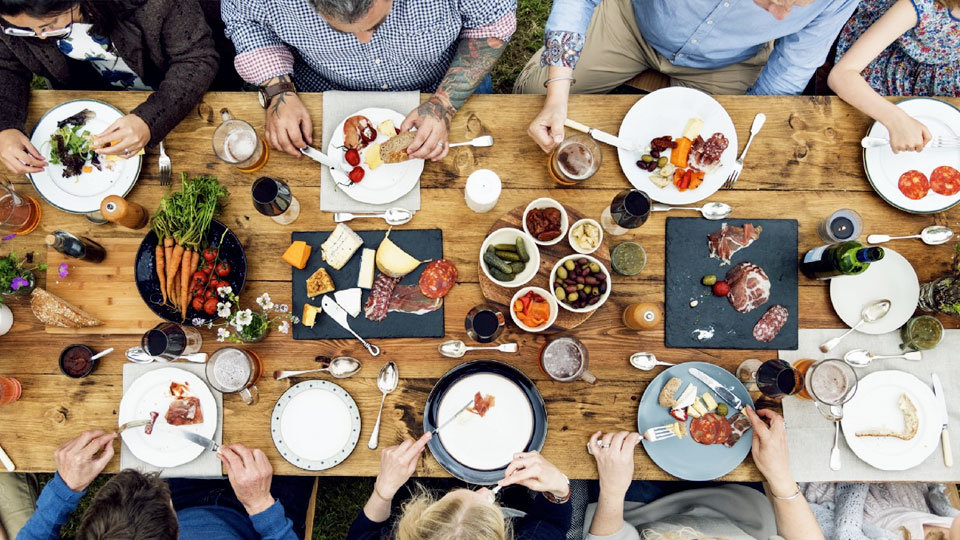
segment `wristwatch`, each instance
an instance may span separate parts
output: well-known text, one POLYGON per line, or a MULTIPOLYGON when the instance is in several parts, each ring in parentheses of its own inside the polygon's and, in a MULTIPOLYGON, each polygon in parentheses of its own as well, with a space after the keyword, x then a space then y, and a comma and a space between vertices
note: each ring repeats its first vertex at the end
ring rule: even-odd
POLYGON ((296 92, 295 84, 291 81, 283 81, 264 87, 259 87, 258 92, 259 101, 261 106, 266 109, 274 97, 285 92, 296 92))
MULTIPOLYGON (((572 492, 572 490, 568 489, 568 493, 562 498, 558 498, 548 491, 543 491, 542 494, 546 500, 552 503, 557 504, 564 504, 570 500, 572 492)), ((569 489, 570 483, 568 477, 564 474, 563 477, 567 484, 569 489)))

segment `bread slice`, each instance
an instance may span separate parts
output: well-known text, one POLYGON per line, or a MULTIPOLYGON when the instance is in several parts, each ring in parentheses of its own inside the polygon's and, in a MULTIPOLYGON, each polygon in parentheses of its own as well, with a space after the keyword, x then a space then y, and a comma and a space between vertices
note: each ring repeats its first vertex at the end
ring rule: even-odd
POLYGON ((335 290, 335 286, 331 277, 324 268, 320 268, 309 277, 306 281, 307 294, 309 298, 312 298, 335 290))
POLYGON ((899 400, 899 408, 903 414, 904 424, 903 432, 897 432, 887 429, 880 429, 864 431, 855 433, 857 437, 892 437, 907 441, 912 439, 917 435, 919 428, 919 419, 916 407, 906 394, 901 394, 899 400))
POLYGON ((65 328, 80 328, 100 326, 104 323, 93 315, 75 306, 42 288, 36 287, 31 294, 31 307, 35 316, 46 325, 65 328))
POLYGON ((676 394, 682 384, 682 380, 678 378, 674 377, 667 381, 663 387, 658 397, 658 402, 661 407, 671 408, 677 404, 676 394))
POLYGON ((380 152, 381 160, 385 163, 397 163, 409 160, 410 158, 406 150, 413 141, 416 135, 416 131, 407 131, 407 132, 399 134, 389 139, 380 145, 380 152))

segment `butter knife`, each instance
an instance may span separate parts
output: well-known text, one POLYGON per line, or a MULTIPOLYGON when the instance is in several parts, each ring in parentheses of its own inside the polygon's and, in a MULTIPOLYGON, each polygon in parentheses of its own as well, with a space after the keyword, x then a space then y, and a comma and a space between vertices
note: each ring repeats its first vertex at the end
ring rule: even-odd
POLYGON ((474 402, 473 400, 469 400, 464 406, 445 421, 439 426, 433 429, 431 433, 435 436, 439 433, 439 431, 448 425, 461 415, 464 411, 470 407, 474 402))
POLYGON ((326 314, 341 326, 352 334, 355 338, 361 342, 371 355, 375 357, 379 355, 381 351, 379 347, 368 342, 358 335, 350 326, 348 320, 348 313, 331 298, 327 295, 323 295, 321 302, 322 311, 326 314))
POLYGON ((325 154, 319 150, 311 146, 300 148, 302 154, 326 166, 332 170, 336 170, 346 174, 348 173, 338 161, 325 154))
POLYGON ((220 445, 213 440, 190 431, 174 430, 165 430, 163 434, 169 434, 183 438, 190 442, 200 446, 209 451, 217 453, 220 449, 220 445))
POLYGON ((618 137, 595 128, 591 128, 583 124, 568 118, 564 120, 564 125, 578 131, 588 134, 594 139, 602 143, 617 147, 626 151, 631 152, 642 153, 642 148, 637 145, 630 144, 618 137))
POLYGON ((688 372, 706 385, 718 395, 725 402, 738 412, 742 410, 743 406, 742 400, 734 394, 730 388, 721 384, 710 376, 696 368, 689 368, 688 372))
POLYGON ((944 391, 939 376, 935 373, 931 376, 935 396, 941 412, 941 420, 942 424, 941 439, 944 463, 948 468, 953 466, 952 451, 948 429, 949 415, 945 400, 944 391))

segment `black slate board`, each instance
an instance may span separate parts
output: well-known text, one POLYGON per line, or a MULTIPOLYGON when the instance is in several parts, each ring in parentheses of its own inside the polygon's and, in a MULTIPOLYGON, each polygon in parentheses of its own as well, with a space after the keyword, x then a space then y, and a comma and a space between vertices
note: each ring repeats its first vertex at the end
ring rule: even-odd
MULTIPOLYGON (((292 268, 293 313, 301 317, 304 304, 309 303, 320 307, 322 295, 309 300, 306 294, 306 279, 322 266, 326 268, 338 290, 356 287, 363 248, 376 249, 386 234, 385 230, 373 231, 356 231, 365 243, 342 269, 336 271, 323 261, 320 246, 332 232, 295 232, 291 234, 292 241, 302 240, 313 248, 304 270, 292 268)), ((365 318, 362 309, 371 291, 363 289, 361 313, 348 319, 352 329, 364 338, 444 337, 444 308, 421 315, 392 312, 382 322, 373 322, 365 318)), ((442 232, 439 228, 419 230, 394 230, 390 232, 390 239, 410 255, 420 260, 439 259, 443 257, 442 232)), ((293 335, 296 340, 321 339, 353 339, 352 335, 324 313, 317 315, 315 326, 311 329, 300 324, 294 325, 293 335)), ((400 285, 416 285, 426 264, 422 264, 401 280, 400 285)))
POLYGON ((665 345, 669 347, 700 348, 794 350, 798 349, 798 220, 732 219, 721 221, 710 221, 700 218, 671 218, 666 223, 665 345), (722 281, 728 270, 741 262, 751 262, 761 267, 771 280, 771 296, 768 302, 745 314, 738 313, 725 297, 716 297, 700 282, 704 275, 715 274, 722 281), (762 233, 754 243, 734 254, 729 265, 721 265, 721 260, 709 257, 707 236, 722 227, 722 223, 739 226, 747 223, 762 226, 762 233), (752 337, 754 325, 770 307, 778 303, 789 310, 788 322, 772 342, 762 343, 752 337), (694 330, 714 328, 713 338, 699 340, 694 330), (693 299, 700 301, 696 307, 689 306, 693 299))

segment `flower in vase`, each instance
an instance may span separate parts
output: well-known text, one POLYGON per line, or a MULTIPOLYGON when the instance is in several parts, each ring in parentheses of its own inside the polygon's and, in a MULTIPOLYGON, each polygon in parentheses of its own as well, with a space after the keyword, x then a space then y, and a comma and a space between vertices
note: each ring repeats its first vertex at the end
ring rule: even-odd
POLYGON ((273 309, 274 305, 269 294, 265 292, 261 296, 257 298, 257 304, 264 310, 268 310, 273 309))
POLYGON ((22 277, 16 277, 11 280, 10 286, 11 290, 16 291, 22 287, 26 287, 30 285, 30 281, 22 277))
POLYGON ((217 342, 223 342, 230 337, 230 333, 225 327, 221 327, 217 329, 217 342))
POLYGON ((69 274, 68 266, 67 263, 60 263, 58 266, 58 275, 61 279, 66 278, 69 274))
POLYGON ((217 302, 217 313, 219 317, 228 318, 231 314, 231 303, 227 302, 217 302))
POLYGON ((290 325, 288 321, 283 321, 278 327, 279 331, 284 334, 288 334, 290 329, 290 325))
POLYGON ((237 329, 239 331, 250 324, 253 319, 253 312, 249 309, 245 309, 247 310, 238 311, 235 318, 234 325, 237 329))

